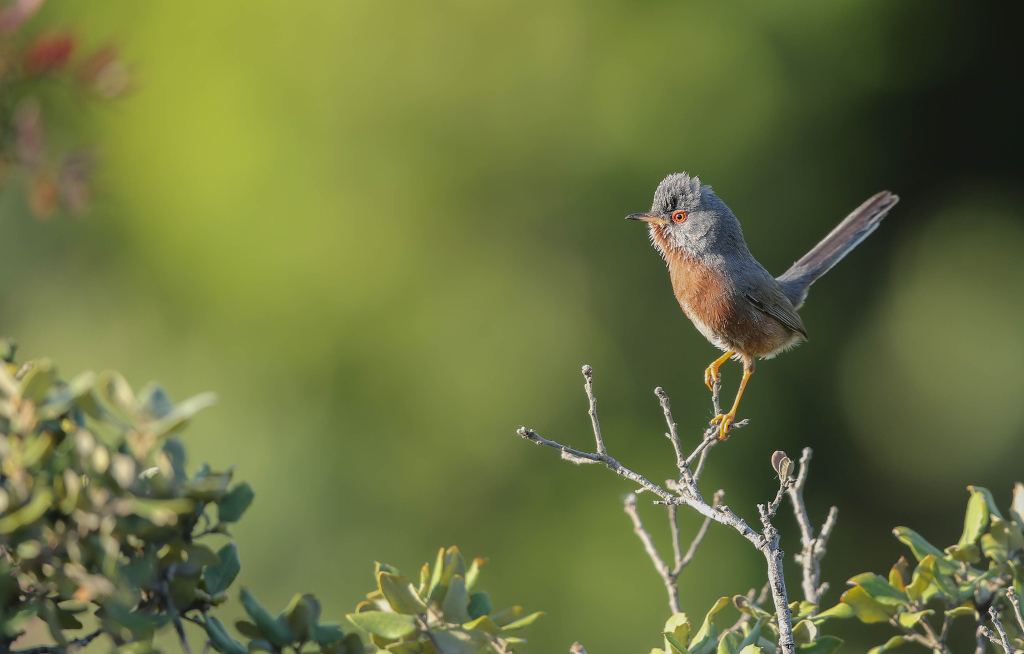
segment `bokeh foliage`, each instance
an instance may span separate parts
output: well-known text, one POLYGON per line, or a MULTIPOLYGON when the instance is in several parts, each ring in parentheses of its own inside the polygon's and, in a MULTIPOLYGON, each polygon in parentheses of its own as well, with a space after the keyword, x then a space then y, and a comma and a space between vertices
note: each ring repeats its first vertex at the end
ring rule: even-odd
POLYGON ((45 624, 58 652, 85 645, 103 635, 125 652, 149 652, 158 630, 174 628, 184 642, 188 638, 183 625, 193 623, 202 627, 211 646, 222 654, 317 652, 324 654, 362 654, 382 650, 404 654, 503 654, 525 640, 517 634, 542 614, 525 614, 521 606, 494 611, 488 594, 476 586, 483 558, 466 565, 458 548, 441 549, 434 567, 423 565, 418 588, 389 565, 377 564, 377 588, 341 624, 321 622, 321 603, 310 593, 298 593, 278 615, 272 614, 243 586, 238 597, 249 619, 236 622, 238 639, 211 610, 224 604, 242 567, 234 540, 218 546, 251 505, 255 495, 248 482, 232 483, 233 470, 214 471, 204 463, 189 473, 185 447, 177 434, 215 399, 208 393, 175 404, 163 388, 153 383, 135 392, 117 372, 84 373, 67 382, 60 379, 52 362, 45 358, 14 365, 14 345, 4 340, 0 360, 0 649, 7 652, 32 620, 45 624))
MULTIPOLYGON (((662 384, 677 400, 681 430, 696 437, 706 419, 700 373, 715 354, 674 305, 662 263, 623 215, 647 208, 656 181, 675 169, 700 173, 738 213, 755 256, 779 273, 869 194, 886 187, 902 195, 899 213, 816 286, 803 313, 812 342, 760 367, 743 407, 753 426, 724 453, 714 484, 729 488, 734 506, 753 506, 773 485, 756 464, 775 450, 812 446, 828 479, 809 507, 821 518, 831 503, 844 509, 825 572, 832 579, 889 566, 897 548, 885 534, 896 523, 952 541, 946 509, 968 482, 1002 488, 1020 476, 1014 456, 1024 422, 1017 397, 1024 361, 1020 347, 1021 133, 1016 19, 1002 3, 922 2, 540 2, 496 3, 191 1, 74 3, 49 0, 26 35, 70 25, 86 40, 81 54, 112 41, 133 65, 133 92, 113 103, 82 105, 58 94, 42 110, 55 145, 99 145, 95 207, 85 221, 33 222, 21 193, 1 196, 0 332, 15 336, 31 356, 51 355, 71 370, 114 367, 141 381, 156 373, 178 397, 218 388, 222 405, 183 437, 219 470, 236 463, 260 487, 261 500, 234 532, 247 551, 248 586, 270 606, 284 606, 297 588, 316 589, 327 615, 342 615, 366 581, 351 572, 380 558, 410 569, 439 541, 491 556, 490 589, 561 616, 535 624, 534 644, 547 652, 579 638, 619 652, 662 629, 660 589, 630 534, 609 524, 625 491, 587 471, 568 472, 520 444, 511 431, 528 414, 547 432, 587 438, 574 391, 576 369, 587 360, 603 374, 606 430, 624 435, 623 457, 671 472, 649 390, 662 384), (385 485, 370 460, 404 472, 385 485), (307 535, 301 557, 292 548, 294 533, 307 535), (519 574, 529 560, 537 578, 519 574)), ((720 594, 745 591, 762 562, 713 528, 706 569, 688 570, 681 581, 687 611, 701 616, 720 594), (730 590, 710 584, 715 567, 728 570, 730 590)))

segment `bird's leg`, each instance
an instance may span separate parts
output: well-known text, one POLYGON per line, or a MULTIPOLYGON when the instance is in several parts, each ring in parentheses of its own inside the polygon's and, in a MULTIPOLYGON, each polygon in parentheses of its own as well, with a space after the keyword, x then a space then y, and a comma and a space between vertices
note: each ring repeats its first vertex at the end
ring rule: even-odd
POLYGON ((714 383, 720 381, 720 376, 718 371, 719 367, 725 363, 734 353, 733 351, 727 351, 727 352, 710 364, 704 372, 704 381, 708 388, 713 391, 714 383))
POLYGON ((712 420, 712 424, 718 425, 720 430, 718 440, 725 440, 731 426, 735 419, 737 410, 746 385, 754 370, 745 365, 742 379, 735 400, 731 409, 728 414, 721 414, 717 416, 712 420))

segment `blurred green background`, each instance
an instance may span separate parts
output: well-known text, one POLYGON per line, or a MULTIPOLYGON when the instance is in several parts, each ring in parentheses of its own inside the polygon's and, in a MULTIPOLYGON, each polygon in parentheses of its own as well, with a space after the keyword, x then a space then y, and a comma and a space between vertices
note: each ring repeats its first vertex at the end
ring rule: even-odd
MULTIPOLYGON (((53 2, 31 25, 69 25, 98 43, 113 39, 134 69, 134 92, 115 103, 58 105, 45 118, 98 147, 97 205, 84 220, 34 221, 16 192, 1 198, 0 331, 21 343, 23 357, 52 355, 68 377, 84 369, 117 368, 136 386, 160 378, 177 398, 214 389, 222 399, 184 434, 196 463, 231 464, 257 489, 257 501, 235 533, 244 561, 240 580, 273 607, 302 589, 318 593, 328 616, 348 612, 371 585, 374 559, 414 571, 444 544, 490 559, 481 581, 497 603, 547 610, 524 652, 563 652, 577 638, 592 652, 641 652, 657 645, 667 612, 663 589, 620 507, 631 486, 602 469, 569 466, 514 435, 520 423, 579 448, 592 446, 579 366, 593 364, 604 434, 614 456, 656 480, 672 475, 673 461, 653 387, 666 388, 682 433, 694 444, 711 413, 701 371, 717 355, 680 312, 644 228, 621 218, 646 208, 661 177, 682 170, 701 175, 741 218, 752 253, 778 275, 871 193, 890 188, 903 199, 881 228, 814 288, 803 312, 811 342, 758 368, 740 412, 753 423, 715 451, 704 483, 750 521, 776 487, 769 454, 814 447, 809 504, 817 522, 837 503, 841 515, 823 570, 835 603, 846 578, 868 569, 883 571, 904 551, 888 530, 905 523, 942 546, 956 541, 968 482, 989 487, 1007 505, 1024 443, 1024 213, 1018 20, 994 3, 914 2, 458 2, 53 2)), ((763 584, 763 558, 735 534, 714 526, 696 563, 681 576, 684 610, 702 615, 714 598, 763 584)), ((779 520, 785 550, 797 551, 797 529, 788 514, 779 520)), ((659 539, 667 533, 657 508, 643 512, 659 539)), ((739 365, 725 365, 726 396, 737 386, 739 365)))

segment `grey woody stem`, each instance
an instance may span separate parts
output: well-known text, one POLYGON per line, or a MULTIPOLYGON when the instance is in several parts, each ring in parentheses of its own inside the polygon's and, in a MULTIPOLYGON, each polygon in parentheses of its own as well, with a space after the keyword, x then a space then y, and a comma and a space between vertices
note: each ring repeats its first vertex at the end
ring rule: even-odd
MULTIPOLYGON (((658 551, 637 510, 635 492, 626 498, 625 509, 647 553, 666 586, 670 608, 674 613, 679 611, 677 576, 692 560, 712 521, 728 526, 745 538, 766 557, 768 572, 768 583, 778 618, 780 652, 784 654, 795 653, 791 619, 783 572, 783 552, 779 545, 779 534, 771 522, 771 516, 789 482, 785 479, 771 511, 764 505, 758 505, 764 533, 757 532, 727 506, 721 503, 723 491, 715 493, 712 503, 705 501, 697 486, 710 450, 717 442, 717 427, 713 425, 705 432, 701 441, 689 456, 684 456, 676 425, 671 414, 669 399, 660 387, 656 390, 669 430, 666 435, 672 443, 679 472, 679 481, 669 480, 664 487, 649 480, 642 475, 624 466, 608 454, 599 425, 593 388, 593 372, 590 366, 583 366, 583 372, 596 448, 596 452, 581 451, 542 437, 534 430, 521 426, 517 431, 519 436, 536 444, 559 450, 563 459, 578 464, 600 463, 620 476, 639 485, 637 492, 648 491, 660 498, 655 503, 668 505, 673 542, 673 566, 669 566, 658 551), (677 522, 677 506, 688 506, 706 518, 684 555, 677 522)), ((713 401, 718 415, 719 384, 714 384, 713 401)), ((733 428, 742 427, 746 421, 733 424, 733 428)), ((821 534, 827 539, 827 533, 824 527, 821 534)), ((804 450, 809 462, 810 450, 804 450)), ((802 494, 797 498, 802 507, 802 494)))

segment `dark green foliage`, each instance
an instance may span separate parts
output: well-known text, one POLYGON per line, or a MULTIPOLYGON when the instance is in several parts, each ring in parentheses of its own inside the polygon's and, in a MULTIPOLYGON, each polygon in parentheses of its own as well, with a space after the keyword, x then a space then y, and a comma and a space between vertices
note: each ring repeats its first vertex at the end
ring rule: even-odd
POLYGON ((1019 596, 1022 588, 1021 568, 1024 563, 1024 485, 1017 483, 1007 518, 1001 513, 991 492, 981 487, 968 487, 970 494, 962 535, 957 543, 941 550, 907 527, 896 527, 894 535, 909 548, 917 562, 915 566, 902 557, 892 568, 887 577, 872 573, 863 573, 847 581, 852 587, 843 594, 840 604, 817 616, 817 620, 855 617, 863 623, 889 623, 899 632, 885 643, 871 650, 869 654, 879 654, 906 642, 912 642, 944 652, 950 627, 959 617, 973 621, 972 628, 989 623, 989 609, 994 606, 1004 617, 1002 624, 1015 648, 1024 647, 1024 639, 1005 591, 1012 586, 1019 596))
POLYGON ((198 412, 216 400, 208 393, 175 404, 163 389, 152 384, 136 393, 117 372, 85 373, 68 382, 61 381, 52 362, 44 358, 18 366, 13 363, 13 345, 3 343, 0 372, 0 651, 8 651, 30 620, 45 623, 59 652, 96 633, 134 652, 150 651, 155 634, 165 628, 182 633, 189 622, 201 628, 213 649, 224 654, 246 654, 251 651, 357 654, 385 649, 396 652, 436 652, 434 642, 449 654, 513 651, 507 646, 522 641, 507 634, 531 623, 540 614, 524 615, 519 607, 492 616, 490 600, 482 591, 473 592, 482 558, 467 567, 457 549, 442 550, 434 569, 424 566, 418 589, 391 566, 377 566, 378 588, 341 624, 321 621, 321 606, 312 594, 297 594, 279 614, 272 614, 244 587, 237 596, 250 619, 237 622, 235 634, 210 612, 229 600, 228 592, 241 570, 238 548, 230 539, 229 525, 241 519, 255 496, 248 483, 233 483, 233 470, 213 471, 205 464, 190 472, 184 446, 175 436, 198 412))

